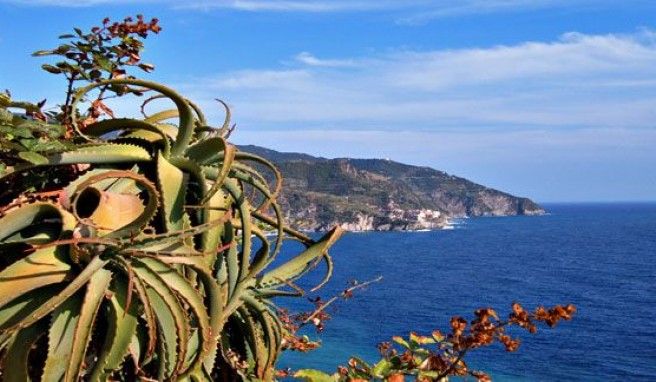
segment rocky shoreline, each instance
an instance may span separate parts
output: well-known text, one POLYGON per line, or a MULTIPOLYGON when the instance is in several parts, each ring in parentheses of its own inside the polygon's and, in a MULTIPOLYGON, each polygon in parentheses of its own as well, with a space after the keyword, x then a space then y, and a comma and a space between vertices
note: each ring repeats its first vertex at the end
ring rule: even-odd
MULTIPOLYGON (((278 167, 283 177, 283 187, 278 199, 288 225, 296 229, 309 232, 326 231, 337 225, 349 231, 367 232, 372 231, 408 231, 442 229, 446 227, 449 218, 488 216, 539 215, 546 213, 538 204, 527 198, 514 196, 432 168, 408 165, 385 159, 321 158, 299 153, 284 153, 256 146, 240 146, 240 150, 262 156, 278 167)), ((273 174, 269 174, 267 180, 273 182, 273 174)))
POLYGON ((447 229, 453 229, 452 220, 475 217, 514 216, 518 215, 537 216, 547 214, 543 209, 527 211, 523 213, 504 213, 504 210, 497 210, 472 216, 460 213, 454 214, 448 214, 442 211, 427 209, 419 209, 403 210, 392 202, 377 214, 365 214, 357 211, 348 221, 338 221, 320 222, 305 216, 301 217, 288 214, 288 218, 294 228, 307 232, 325 232, 338 225, 343 229, 350 232, 425 231, 447 229))
POLYGON ((428 209, 412 210, 406 211, 398 209, 397 210, 387 211, 388 214, 380 216, 357 214, 357 221, 342 223, 340 225, 344 230, 357 232, 378 231, 407 231, 430 230, 441 229, 446 226, 448 221, 446 215, 438 211, 428 209))

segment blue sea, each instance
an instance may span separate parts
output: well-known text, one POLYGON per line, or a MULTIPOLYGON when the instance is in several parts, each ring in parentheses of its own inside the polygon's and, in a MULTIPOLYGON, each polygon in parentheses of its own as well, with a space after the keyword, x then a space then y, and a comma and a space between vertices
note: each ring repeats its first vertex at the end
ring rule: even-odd
MULTIPOLYGON (((539 305, 574 304, 578 310, 572 322, 562 321, 555 329, 541 328, 535 336, 523 331, 514 332, 523 338, 518 352, 509 353, 497 345, 471 352, 468 367, 489 372, 495 381, 656 381, 656 203, 618 203, 614 204, 561 204, 545 205, 549 215, 463 219, 456 222, 455 229, 424 232, 348 233, 331 250, 335 264, 333 279, 318 294, 326 299, 346 288, 351 280, 365 281, 382 274, 383 280, 357 293, 350 301, 340 302, 322 334, 309 330, 308 334, 322 341, 322 348, 306 354, 286 352, 278 367, 315 368, 332 373, 354 355, 373 361, 378 355, 375 345, 396 335, 406 336, 411 330, 425 335, 436 329, 448 331, 450 317, 458 314, 470 319, 475 309, 490 306, 503 316, 510 312, 512 302, 519 302, 528 309, 539 305)), ((309 310, 307 298, 279 300, 278 304, 309 310)))

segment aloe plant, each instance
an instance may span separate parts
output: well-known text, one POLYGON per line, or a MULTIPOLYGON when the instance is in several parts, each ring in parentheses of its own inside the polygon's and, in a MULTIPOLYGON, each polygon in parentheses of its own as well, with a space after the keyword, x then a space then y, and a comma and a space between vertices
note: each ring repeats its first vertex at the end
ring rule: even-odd
POLYGON ((239 151, 225 139, 230 130, 230 112, 221 128, 211 128, 198 107, 164 85, 135 79, 124 78, 94 82, 76 92, 71 105, 75 111, 89 92, 101 87, 129 86, 158 93, 157 98, 168 98, 175 108, 139 118, 112 118, 85 123, 73 112, 71 116, 72 137, 62 137, 63 127, 57 123, 18 118, 11 108, 38 109, 38 105, 14 102, 5 94, 0 105, 0 131, 3 135, 1 184, 13 185, 2 191, 0 223, 0 345, 3 381, 22 381, 33 378, 45 381, 109 380, 139 377, 148 380, 207 380, 243 377, 272 380, 273 367, 280 352, 283 330, 270 298, 297 293, 287 288, 322 261, 327 264, 326 281, 333 267, 327 250, 342 233, 337 227, 316 241, 285 226, 276 199, 281 186, 281 175, 268 160, 239 151), (271 265, 287 237, 302 243, 307 249, 273 269, 271 265), (60 133, 50 136, 51 148, 39 151, 18 143, 50 130, 60 133), (274 239, 268 239, 259 227, 266 225, 278 231, 274 239), (275 173, 276 184, 267 184, 260 169, 275 173))

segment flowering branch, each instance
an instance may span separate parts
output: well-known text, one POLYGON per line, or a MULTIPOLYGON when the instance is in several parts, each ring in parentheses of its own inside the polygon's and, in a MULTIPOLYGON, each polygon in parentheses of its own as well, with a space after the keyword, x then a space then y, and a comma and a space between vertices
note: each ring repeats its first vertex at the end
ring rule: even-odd
POLYGON ((397 336, 392 338, 395 344, 384 342, 377 346, 383 358, 373 366, 358 358, 351 358, 346 366, 340 366, 337 373, 332 376, 313 370, 300 370, 293 376, 313 381, 330 380, 344 382, 357 382, 381 379, 392 382, 403 382, 406 376, 414 377, 414 380, 423 382, 448 380, 448 376, 472 376, 480 382, 491 382, 490 376, 483 372, 469 369, 464 359, 471 350, 488 346, 497 341, 505 346, 506 351, 516 351, 520 342, 520 338, 513 338, 506 333, 506 327, 517 326, 533 334, 537 332, 537 325, 543 323, 553 328, 561 319, 570 320, 577 309, 572 305, 563 306, 557 305, 548 309, 542 306, 531 312, 526 311, 520 304, 514 303, 507 320, 501 321, 496 312, 490 308, 475 310, 476 318, 470 322, 459 316, 453 317, 450 322, 451 332, 444 336, 438 329, 429 336, 422 336, 412 331, 407 339, 397 336))

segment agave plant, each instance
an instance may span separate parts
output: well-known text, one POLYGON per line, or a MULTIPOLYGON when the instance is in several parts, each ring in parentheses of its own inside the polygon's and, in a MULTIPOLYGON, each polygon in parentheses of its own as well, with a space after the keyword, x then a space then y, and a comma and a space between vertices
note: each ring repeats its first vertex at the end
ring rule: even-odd
POLYGON ((331 275, 332 263, 327 251, 341 233, 338 227, 316 241, 285 226, 276 199, 283 178, 270 161, 238 150, 226 140, 231 120, 228 108, 223 126, 211 129, 199 108, 174 91, 157 83, 125 78, 92 83, 76 92, 72 110, 95 88, 111 86, 132 86, 159 93, 154 97, 172 100, 174 107, 139 119, 113 118, 89 122, 71 113, 72 137, 63 137, 64 128, 56 123, 18 117, 11 109, 38 110, 38 105, 14 102, 5 94, 0 100, 0 128, 2 147, 0 230, 0 343, 2 379, 6 381, 60 381, 130 379, 137 377, 147 380, 203 380, 243 378, 272 379, 273 367, 281 350, 282 327, 270 298, 297 293, 288 287, 323 260, 328 267, 321 286, 331 275), (306 250, 274 268, 272 263, 287 238, 302 242, 306 250), (26 143, 31 139, 51 143, 41 150, 26 143), (277 234, 269 240, 260 227, 271 227, 277 234), (276 182, 268 183, 261 171, 272 171, 276 182), (53 131, 47 140, 38 135, 48 131, 53 131))

